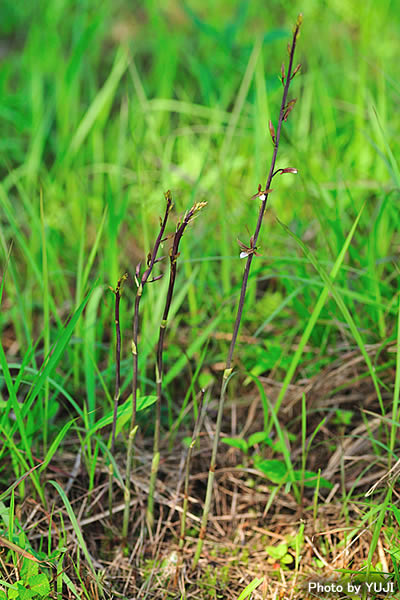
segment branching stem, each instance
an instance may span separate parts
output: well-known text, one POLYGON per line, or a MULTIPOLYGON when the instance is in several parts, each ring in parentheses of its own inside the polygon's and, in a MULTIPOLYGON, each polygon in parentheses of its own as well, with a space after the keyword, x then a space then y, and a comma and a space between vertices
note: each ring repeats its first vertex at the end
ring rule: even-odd
MULTIPOLYGON (((249 252, 244 271, 240 295, 233 332, 222 383, 219 401, 216 426, 213 444, 204 506, 198 542, 192 566, 193 570, 197 565, 201 553, 210 511, 218 447, 227 385, 232 371, 232 361, 242 317, 249 275, 254 253, 249 252)), ((283 120, 286 120, 288 114, 287 103, 288 92, 292 78, 293 61, 297 39, 302 19, 301 14, 298 19, 294 30, 292 44, 290 48, 289 62, 282 99, 276 135, 271 134, 274 142, 274 150, 265 188, 266 192, 259 194, 261 201, 258 217, 254 233, 252 237, 252 246, 256 248, 267 203, 271 182, 275 174, 275 167, 278 151, 283 120)))
POLYGON ((139 268, 136 269, 136 281, 138 287, 135 300, 133 323, 133 334, 131 346, 132 350, 133 362, 132 395, 132 412, 129 433, 128 442, 124 500, 124 508, 122 532, 122 537, 125 539, 128 533, 129 515, 129 511, 131 496, 131 475, 133 464, 133 446, 135 435, 137 430, 136 421, 137 397, 138 371, 138 342, 139 320, 139 307, 144 287, 148 283, 154 265, 157 259, 157 255, 164 235, 169 214, 172 207, 172 199, 170 193, 166 192, 166 198, 167 204, 163 220, 161 221, 160 230, 152 251, 147 260, 147 267, 140 279, 139 268))
POLYGON ((147 523, 151 529, 154 521, 154 496, 159 460, 161 409, 163 366, 163 348, 169 313, 172 301, 177 271, 177 262, 179 254, 179 245, 186 228, 196 215, 206 204, 204 201, 193 205, 191 209, 186 212, 180 223, 178 223, 173 239, 173 243, 169 253, 170 261, 170 273, 168 289, 162 319, 160 326, 159 337, 157 346, 156 371, 157 398, 156 409, 156 415, 153 450, 153 458, 148 499, 147 516, 147 523))

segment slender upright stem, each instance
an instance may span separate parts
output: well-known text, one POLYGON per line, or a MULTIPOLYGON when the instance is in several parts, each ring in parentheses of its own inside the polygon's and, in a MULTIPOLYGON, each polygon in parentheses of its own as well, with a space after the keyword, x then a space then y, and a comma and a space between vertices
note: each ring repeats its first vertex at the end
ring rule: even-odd
MULTIPOLYGON (((115 361, 116 370, 115 377, 114 407, 113 416, 111 446, 111 455, 114 455, 116 430, 117 414, 120 396, 121 370, 120 366, 121 362, 121 341, 120 318, 120 301, 123 284, 127 278, 127 274, 125 274, 119 278, 115 290, 110 288, 115 295, 115 303, 114 316, 116 332, 115 361)), ((109 470, 109 505, 110 515, 112 515, 112 492, 113 470, 112 464, 110 461, 109 470)))
POLYGON ((147 512, 147 521, 150 528, 152 527, 154 520, 154 494, 160 456, 159 454, 161 409, 162 386, 163 368, 163 351, 164 341, 176 278, 177 268, 177 261, 179 254, 179 245, 186 228, 196 215, 207 203, 201 202, 193 205, 191 209, 186 212, 182 220, 177 226, 173 239, 173 243, 169 253, 170 259, 170 275, 168 288, 164 310, 160 326, 159 337, 157 346, 156 369, 157 400, 156 405, 156 414, 153 449, 153 458, 150 481, 147 512))
POLYGON ((148 282, 154 265, 157 259, 157 254, 164 235, 169 214, 172 207, 172 200, 171 195, 168 191, 165 196, 167 203, 164 217, 160 225, 160 230, 152 251, 148 256, 147 267, 139 281, 139 267, 136 271, 137 291, 135 301, 133 321, 133 330, 131 348, 133 359, 132 398, 132 412, 128 440, 127 458, 125 484, 124 499, 125 504, 123 518, 122 537, 127 538, 129 519, 129 509, 131 497, 131 475, 133 463, 133 444, 137 429, 136 422, 137 398, 138 368, 138 342, 139 320, 139 306, 145 284, 148 282))
POLYGON ((114 312, 115 318, 116 338, 115 353, 115 363, 116 367, 115 376, 115 382, 114 405, 112 429, 111 450, 112 455, 114 452, 115 444, 116 428, 117 414, 120 396, 121 374, 121 341, 120 318, 120 303, 122 288, 124 283, 129 275, 125 274, 119 278, 115 290, 111 290, 115 293, 115 308, 114 312))
POLYGON ((188 451, 186 459, 185 473, 184 494, 183 509, 182 513, 179 546, 179 550, 182 552, 185 540, 186 521, 189 498, 188 492, 189 490, 190 463, 193 449, 196 443, 199 433, 201 418, 203 410, 203 406, 205 391, 203 388, 201 394, 198 413, 195 425, 193 430, 192 439, 188 451))
MULTIPOLYGON (((198 542, 192 567, 195 568, 200 557, 211 507, 212 496, 217 454, 222 422, 223 411, 227 386, 232 370, 232 361, 242 317, 249 275, 254 252, 249 252, 244 271, 240 295, 232 337, 224 372, 219 401, 215 433, 214 437, 204 506, 198 542)), ((283 120, 288 113, 287 98, 292 76, 293 62, 297 38, 302 19, 299 15, 293 35, 292 44, 290 48, 289 63, 283 93, 276 134, 273 139, 274 143, 274 149, 266 184, 265 193, 260 193, 261 203, 255 230, 251 244, 252 248, 256 248, 267 203, 271 182, 275 174, 275 167, 278 151, 283 120)))

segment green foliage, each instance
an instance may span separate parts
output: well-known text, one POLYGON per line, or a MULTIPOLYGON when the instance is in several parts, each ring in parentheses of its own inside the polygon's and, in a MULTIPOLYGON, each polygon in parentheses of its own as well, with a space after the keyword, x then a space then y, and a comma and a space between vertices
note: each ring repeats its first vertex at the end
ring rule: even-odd
POLYGON ((331 489, 333 486, 328 480, 322 477, 317 473, 311 471, 295 470, 290 474, 284 461, 276 459, 271 459, 267 460, 259 457, 255 461, 255 467, 261 471, 264 475, 274 483, 279 484, 285 483, 287 481, 293 481, 302 483, 304 486, 313 488, 317 487, 325 487, 331 489))
MULTIPOLYGON (((132 399, 131 394, 124 403, 119 405, 117 412, 117 417, 116 434, 118 435, 125 425, 127 424, 131 417, 132 411, 132 399)), ((94 424, 87 434, 87 439, 89 439, 94 433, 112 423, 113 419, 113 410, 111 410, 94 424)), ((150 396, 142 396, 137 399, 137 411, 139 412, 153 405, 157 401, 157 396, 150 396)))
POLYGON ((282 568, 289 567, 298 569, 302 549, 304 542, 304 524, 301 524, 299 530, 295 536, 287 536, 284 542, 274 545, 268 545, 264 548, 269 556, 268 562, 275 563, 279 562, 279 563, 282 568))
MULTIPOLYGON (((195 419, 197 387, 215 386, 229 343, 243 268, 235 242, 254 226, 259 201, 250 198, 264 179, 274 147, 265 138, 282 90, 277 74, 294 15, 301 10, 305 15, 298 56, 304 67, 292 84, 297 106, 285 125, 285 139, 278 167, 296 166, 300 172, 276 177, 247 292, 235 366, 250 375, 234 391, 243 400, 258 376, 281 383, 276 402, 269 399, 263 383, 258 386, 264 413, 264 427, 247 438, 226 438, 223 442, 240 450, 272 482, 295 489, 298 501, 305 487, 318 489, 332 486, 318 474, 306 470, 307 458, 323 428, 346 433, 359 419, 358 406, 334 407, 331 419, 304 404, 302 437, 286 423, 283 410, 292 385, 317 376, 349 351, 359 353, 365 366, 356 369, 352 383, 373 384, 383 418, 379 430, 366 432, 379 461, 391 465, 398 455, 400 368, 399 288, 396 261, 400 223, 398 204, 400 182, 399 95, 400 65, 394 43, 400 26, 400 8, 393 2, 295 0, 284 8, 278 0, 230 3, 194 0, 183 4, 168 0, 161 12, 156 2, 107 1, 24 3, 6 0, 2 4, 0 186, 0 269, 2 302, 0 316, 0 418, 1 502, 10 497, 12 506, 29 491, 46 506, 45 483, 49 465, 61 456, 67 439, 78 433, 91 485, 100 460, 111 461, 107 438, 112 418, 114 363, 112 302, 105 290, 126 270, 129 276, 121 303, 122 348, 121 399, 117 420, 118 444, 126 445, 127 422, 130 418, 131 354, 130 345, 135 266, 150 250, 165 189, 172 188, 176 204, 173 221, 191 201, 209 201, 207 215, 194 223, 195 234, 185 234, 165 353, 165 405, 162 410, 162 432, 170 431, 170 444, 195 419), (291 449, 302 445, 302 465, 292 464, 291 449), (309 423, 318 423, 309 437, 309 423)), ((142 301, 139 370, 139 421, 146 436, 151 429, 155 395, 154 352, 167 284, 165 280, 148 287, 142 301)), ((391 556, 399 586, 400 563, 398 543, 393 530, 391 556)), ((372 533, 373 550, 388 514, 381 512, 372 533)), ((17 593, 28 596, 34 588, 22 578, 17 593)), ((339 380, 328 393, 332 407, 335 394, 344 390, 339 380)), ((400 524, 395 507, 388 509, 394 531, 400 524)), ((328 453, 338 449, 335 434, 324 446, 328 453)), ((344 510, 356 491, 344 492, 344 510)), ((43 576, 37 583, 36 599, 44 588, 43 576)), ((370 554, 369 569, 376 568, 376 559, 370 554)))
POLYGON ((15 599, 24 600, 37 600, 50 598, 50 582, 48 574, 40 569, 38 562, 24 558, 22 566, 20 570, 20 579, 7 588, 7 592, 0 591, 0 599, 9 600, 15 599))
MULTIPOLYGON (((263 459, 259 453, 255 453, 252 457, 255 467, 260 471, 272 482, 276 484, 282 484, 288 481, 293 481, 302 483, 306 487, 325 487, 330 489, 334 486, 327 480, 316 473, 305 469, 289 471, 285 462, 278 459, 263 459)), ((260 431, 250 435, 247 441, 241 438, 230 438, 228 437, 222 438, 221 442, 240 450, 247 456, 251 448, 264 444, 270 447, 276 452, 282 452, 282 441, 273 442, 268 433, 264 431, 260 431)))
POLYGON ((351 423, 352 419, 354 415, 354 411, 348 410, 338 409, 334 412, 336 413, 336 417, 333 419, 333 423, 338 425, 342 425, 349 426, 351 423))
POLYGON ((252 592, 259 587, 262 582, 263 582, 263 578, 256 578, 251 582, 249 583, 243 591, 242 591, 237 600, 246 600, 246 599, 251 597, 252 592))

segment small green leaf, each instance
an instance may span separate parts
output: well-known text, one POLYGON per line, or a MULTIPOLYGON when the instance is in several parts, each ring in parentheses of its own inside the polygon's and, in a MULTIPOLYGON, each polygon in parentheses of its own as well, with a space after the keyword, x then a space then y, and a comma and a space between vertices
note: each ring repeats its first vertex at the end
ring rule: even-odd
POLYGON ((26 600, 31 600, 31 598, 33 598, 35 594, 30 590, 25 587, 21 582, 17 582, 17 590, 11 589, 10 589, 8 593, 8 597, 11 599, 26 600))
MULTIPOLYGON (((295 480, 298 481, 302 481, 304 475, 304 486, 313 488, 317 487, 318 483, 318 473, 310 471, 303 471, 299 470, 294 472, 295 480)), ((325 487, 332 490, 333 484, 326 479, 320 476, 319 481, 319 487, 325 487)))
MULTIPOLYGON (((260 459, 257 455, 254 459, 254 463, 256 468, 261 471, 274 483, 280 484, 286 481, 289 477, 289 473, 285 464, 283 461, 277 459, 265 460, 260 459)), ((318 474, 311 471, 297 470, 293 472, 295 482, 304 480, 304 486, 315 488, 318 484, 318 474)), ((321 477, 319 479, 319 486, 329 488, 327 489, 332 489, 333 485, 326 479, 321 477)))
POLYGON ((282 440, 280 439, 273 443, 272 446, 275 452, 280 453, 284 453, 284 452, 286 449, 285 442, 282 440))
POLYGON ((8 593, 8 597, 10 600, 17 599, 19 596, 19 590, 11 589, 9 589, 8 593))
POLYGON ((43 597, 47 596, 50 592, 50 587, 49 582, 47 576, 43 573, 32 576, 28 579, 28 583, 32 592, 36 595, 43 597))
POLYGON ((21 578, 25 581, 30 577, 34 576, 38 574, 39 566, 37 562, 24 558, 22 566, 20 572, 21 578))
POLYGON ((272 459, 268 460, 259 460, 255 461, 255 467, 259 470, 263 472, 273 483, 279 484, 285 481, 287 476, 287 469, 285 464, 283 461, 276 459, 272 459))
POLYGON ((288 548, 287 544, 283 543, 276 546, 266 546, 265 551, 266 551, 268 555, 277 560, 280 560, 287 554, 288 548))
POLYGON ((269 434, 264 431, 259 431, 261 432, 256 432, 249 437, 248 440, 247 444, 249 448, 255 446, 256 444, 263 443, 267 444, 268 446, 272 446, 273 442, 270 438, 269 434))
POLYGON ((348 426, 351 425, 351 421, 354 413, 350 410, 337 409, 335 412, 336 412, 336 417, 331 421, 335 424, 348 426))
POLYGON ((248 450, 248 446, 245 440, 241 438, 223 438, 221 441, 226 444, 232 447, 234 447, 244 452, 246 454, 248 450))
POLYGON ((291 554, 287 553, 282 557, 281 562, 283 564, 287 564, 289 565, 294 563, 294 558, 291 554))
POLYGON ((208 373, 200 373, 198 379, 198 381, 200 388, 206 389, 207 388, 213 383, 215 378, 212 374, 208 373))

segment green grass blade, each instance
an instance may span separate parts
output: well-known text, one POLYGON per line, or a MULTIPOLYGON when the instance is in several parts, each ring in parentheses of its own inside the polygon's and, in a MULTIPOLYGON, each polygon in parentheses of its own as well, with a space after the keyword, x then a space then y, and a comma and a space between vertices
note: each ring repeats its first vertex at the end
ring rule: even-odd
POLYGON ((65 329, 61 332, 52 352, 46 361, 44 366, 33 383, 31 390, 24 403, 22 412, 24 416, 30 408, 42 389, 44 383, 53 372, 61 359, 75 328, 78 321, 90 297, 91 291, 82 302, 69 321, 65 329))
POLYGON ((76 517, 74 513, 71 505, 64 491, 58 482, 50 479, 49 483, 54 486, 63 502, 72 525, 80 547, 87 561, 87 562, 93 573, 96 577, 96 572, 93 564, 92 559, 88 551, 82 532, 80 528, 76 517))
MULTIPOLYGON (((281 224, 284 228, 296 241, 319 274, 325 285, 323 293, 326 298, 329 291, 331 293, 344 317, 354 338, 357 343, 367 365, 379 402, 383 416, 385 412, 378 380, 373 366, 359 331, 352 317, 341 296, 333 284, 334 278, 336 277, 337 271, 332 270, 331 275, 328 275, 315 258, 312 253, 302 241, 285 225, 281 224)), ((364 204, 347 238, 346 242, 335 264, 339 266, 344 257, 345 251, 349 245, 362 212, 365 205, 364 204), (338 263, 339 258, 342 260, 338 263)))
MULTIPOLYGON (((396 370, 394 390, 393 394, 392 413, 392 418, 393 422, 391 427, 390 436, 390 448, 393 453, 396 442, 399 438, 398 434, 400 417, 399 410, 400 377, 400 297, 399 299, 397 327, 396 354, 396 370)), ((391 465, 389 461, 389 468, 391 465)))
POLYGON ((74 422, 74 420, 71 420, 64 424, 64 425, 55 438, 51 444, 47 452, 42 465, 40 466, 40 470, 39 472, 43 471, 50 462, 57 450, 60 444, 66 435, 68 431, 74 422))
POLYGON ((247 585, 245 589, 241 592, 237 600, 246 600, 250 598, 253 591, 264 581, 264 577, 260 578, 255 578, 252 582, 247 585))
MULTIPOLYGON (((288 369, 274 408, 274 413, 277 414, 290 383, 298 366, 305 347, 309 339, 327 299, 330 289, 330 283, 325 282, 325 285, 319 297, 302 335, 299 343, 290 365, 288 369)), ((364 204, 357 216, 341 250, 331 270, 330 275, 329 282, 333 282, 337 275, 342 264, 355 232, 363 211, 364 204)), ((294 234, 291 231, 286 225, 279 221, 284 230, 297 241, 307 255, 311 254, 300 239, 294 234)))
POLYGON ((126 49, 120 48, 117 53, 113 67, 107 80, 93 101, 80 123, 71 141, 65 161, 67 162, 77 153, 84 142, 90 131, 100 114, 105 108, 110 101, 120 80, 128 65, 128 55, 126 49))
POLYGON ((193 357, 195 353, 199 352, 201 348, 210 335, 215 329, 222 318, 222 314, 220 314, 209 323, 192 343, 187 350, 185 354, 180 357, 164 376, 163 382, 165 386, 172 382, 179 374, 187 363, 189 359, 193 357))

